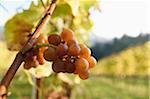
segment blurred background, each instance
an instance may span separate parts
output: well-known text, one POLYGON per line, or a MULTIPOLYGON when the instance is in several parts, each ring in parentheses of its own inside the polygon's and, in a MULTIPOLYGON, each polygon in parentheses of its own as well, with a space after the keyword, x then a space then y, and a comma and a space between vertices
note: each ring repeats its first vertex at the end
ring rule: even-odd
MULTIPOLYGON (((52 64, 48 64, 43 68, 34 69, 27 71, 21 67, 17 73, 10 86, 8 91, 12 93, 7 99, 29 99, 34 98, 34 89, 33 76, 38 77, 44 77, 42 80, 42 87, 43 85, 42 95, 41 99, 45 97, 51 97, 59 95, 64 92, 68 94, 66 98, 60 98, 63 99, 68 99, 68 97, 71 99, 148 99, 149 95, 150 55, 150 13, 149 15, 150 7, 150 1, 146 0, 79 0, 59 0, 58 5, 52 17, 52 19, 42 32, 44 34, 56 33, 60 33, 63 27, 67 27, 72 29, 76 34, 75 34, 79 42, 83 42, 89 46, 92 52, 92 55, 96 58, 98 62, 96 67, 91 70, 91 75, 89 79, 84 81, 80 79, 74 75, 64 74, 55 75, 50 68, 52 64), (49 68, 48 70, 45 68, 49 68)), ((44 6, 45 6, 52 0, 0 0, 0 53, 1 57, 0 62, 0 81, 12 62, 17 52, 22 46, 26 40, 25 36, 33 31, 38 21, 42 16, 45 10, 44 6)), ((54 99, 59 99, 57 98, 51 98, 54 99)))

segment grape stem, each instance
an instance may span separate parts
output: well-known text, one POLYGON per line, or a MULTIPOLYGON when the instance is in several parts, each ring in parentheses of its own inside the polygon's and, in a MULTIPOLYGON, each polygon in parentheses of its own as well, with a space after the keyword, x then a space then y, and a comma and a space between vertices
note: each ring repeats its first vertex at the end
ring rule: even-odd
MULTIPOLYGON (((33 33, 32 34, 32 35, 24 46, 17 54, 13 62, 5 75, 2 80, 0 84, 0 86, 5 86, 7 88, 9 87, 10 83, 11 82, 13 78, 16 73, 16 72, 24 60, 26 53, 28 53, 31 48, 32 50, 33 46, 33 45, 38 37, 39 37, 41 31, 46 24, 49 20, 56 6, 56 1, 58 0, 52 0, 52 1, 47 10, 45 13, 45 14, 38 24, 33 33)), ((1 95, 1 91, 2 92, 0 89, 0 95, 1 95)), ((2 96, 0 96, 1 99, 2 96)))
POLYGON ((56 49, 57 46, 50 44, 36 44, 38 45, 34 45, 33 48, 37 48, 46 47, 51 47, 56 49))

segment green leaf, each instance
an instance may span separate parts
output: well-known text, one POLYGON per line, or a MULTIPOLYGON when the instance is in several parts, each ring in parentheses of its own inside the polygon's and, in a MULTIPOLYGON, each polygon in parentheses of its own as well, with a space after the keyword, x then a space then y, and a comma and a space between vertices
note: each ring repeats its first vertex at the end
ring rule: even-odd
POLYGON ((55 10, 52 16, 52 18, 58 18, 68 16, 66 15, 71 15, 72 11, 71 13, 71 6, 70 8, 69 4, 66 3, 62 3, 57 5, 55 10))
POLYGON ((12 50, 17 50, 21 49, 24 44, 25 44, 28 39, 28 36, 32 31, 35 26, 35 23, 37 23, 37 19, 38 20, 42 17, 40 17, 42 14, 44 10, 41 8, 43 7, 37 6, 32 3, 29 9, 27 10, 22 11, 24 12, 18 13, 9 20, 6 23, 4 29, 5 27, 4 32, 5 38, 9 49, 12 50))
POLYGON ((33 26, 33 25, 29 23, 24 20, 23 20, 20 18, 14 18, 14 20, 11 20, 6 23, 5 27, 5 31, 4 34, 5 32, 5 37, 7 42, 8 48, 11 50, 17 50, 23 47, 21 46, 24 45, 28 38, 27 34, 28 35, 30 33, 31 33, 33 26))
POLYGON ((89 29, 90 31, 93 25, 93 22, 88 18, 84 18, 81 22, 81 26, 88 31, 89 29))
POLYGON ((66 2, 70 5, 72 12, 72 13, 75 17, 78 13, 80 0, 79 2, 79 0, 69 0, 66 2))
POLYGON ((89 11, 90 8, 93 7, 98 8, 99 7, 98 3, 99 5, 99 0, 80 0, 80 7, 82 7, 86 12, 89 11))
POLYGON ((60 79, 65 82, 71 85, 73 85, 75 83, 71 80, 73 79, 71 79, 66 75, 62 73, 61 73, 58 75, 59 79, 60 79))
POLYGON ((40 65, 36 68, 32 68, 28 71, 37 78, 41 78, 50 76, 52 73, 53 72, 51 68, 52 63, 48 62, 44 62, 46 63, 44 65, 40 65))

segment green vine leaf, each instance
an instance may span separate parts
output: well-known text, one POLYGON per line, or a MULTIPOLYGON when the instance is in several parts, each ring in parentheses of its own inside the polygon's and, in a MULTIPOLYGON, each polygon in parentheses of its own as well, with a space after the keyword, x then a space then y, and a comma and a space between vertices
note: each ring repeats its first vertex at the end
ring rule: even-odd
POLYGON ((68 4, 70 5, 72 12, 72 13, 74 16, 78 15, 79 6, 80 0, 68 0, 68 4))
MULTIPOLYGON (((37 6, 33 3, 29 6, 31 7, 27 10, 23 10, 23 12, 19 13, 18 13, 12 17, 12 18, 7 21, 4 28, 4 33, 5 37, 8 47, 9 50, 20 50, 26 42, 28 39, 28 35, 32 32, 35 27, 35 23, 36 25, 39 19, 40 20, 42 16, 41 16, 44 11, 45 10, 41 7, 43 6, 37 5, 37 6)), ((46 26, 44 29, 47 28, 46 26)))
POLYGON ((28 71, 37 78, 41 78, 50 76, 53 72, 51 67, 52 65, 53 64, 49 62, 45 62, 45 64, 44 65, 40 65, 36 68, 32 68, 28 71))
POLYGON ((58 4, 52 16, 52 18, 56 18, 65 17, 67 15, 71 15, 72 14, 71 10, 71 6, 70 8, 69 4, 65 3, 60 3, 62 4, 58 4))
POLYGON ((94 7, 98 9, 99 7, 99 0, 80 0, 80 7, 82 7, 87 13, 91 7, 94 7))

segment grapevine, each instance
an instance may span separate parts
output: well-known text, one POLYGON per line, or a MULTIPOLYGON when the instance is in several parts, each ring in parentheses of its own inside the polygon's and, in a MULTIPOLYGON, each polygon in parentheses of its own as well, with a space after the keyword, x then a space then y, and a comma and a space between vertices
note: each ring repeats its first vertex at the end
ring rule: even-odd
MULTIPOLYGON (((46 36, 41 34, 41 31, 48 21, 54 10, 56 5, 56 0, 52 0, 52 1, 50 5, 45 14, 35 29, 35 30, 31 35, 27 42, 21 50, 17 54, 15 59, 6 74, 2 80, 0 84, 0 98, 5 99, 7 95, 7 89, 9 86, 16 72, 22 63, 23 63, 23 67, 28 70, 32 68, 36 68, 37 66, 42 65, 47 61, 52 62, 52 70, 56 73, 71 73, 79 76, 80 78, 84 80, 89 78, 90 69, 96 66, 96 60, 92 55, 91 57, 91 52, 90 50, 87 46, 83 44, 79 44, 75 37, 75 33, 70 29, 64 28, 60 34, 52 34, 47 37, 46 36)), ((37 95, 38 99, 39 95, 37 95)))
POLYGON ((12 81, 13 78, 16 73, 16 72, 24 60, 26 56, 27 53, 33 48, 33 44, 34 44, 36 40, 39 36, 42 29, 46 24, 53 12, 56 6, 56 1, 58 0, 52 0, 52 1, 47 10, 45 14, 38 24, 35 30, 32 34, 32 35, 24 46, 17 54, 12 64, 3 78, 0 84, 0 98, 5 99, 7 95, 7 90, 6 90, 9 86, 11 81, 12 81))

